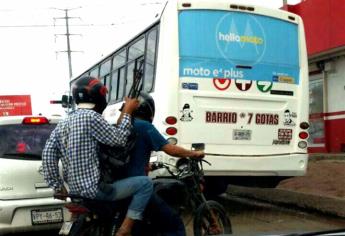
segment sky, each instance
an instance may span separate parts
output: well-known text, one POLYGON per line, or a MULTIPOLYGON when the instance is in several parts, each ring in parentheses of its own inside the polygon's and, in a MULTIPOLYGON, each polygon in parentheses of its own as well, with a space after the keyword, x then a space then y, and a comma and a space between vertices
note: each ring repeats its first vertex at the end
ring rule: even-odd
MULTIPOLYGON (((50 104, 50 100, 58 100, 68 90, 69 76, 67 53, 67 46, 65 20, 60 18, 65 16, 63 9, 72 9, 68 11, 69 17, 75 17, 69 19, 70 33, 75 35, 70 36, 71 50, 76 51, 72 53, 72 73, 76 76, 97 61, 111 52, 134 35, 155 17, 156 13, 160 12, 166 0, 39 0, 13 0, 9 1, 1 1, 0 8, 0 60, 1 76, 0 95, 30 95, 34 115, 41 113, 45 115, 56 114, 64 114, 64 110, 58 105, 50 104)), ((233 2, 247 4, 255 4, 271 8, 278 8, 282 6, 283 0, 238 0, 233 2)), ((289 5, 298 3, 302 0, 288 0, 289 5)))

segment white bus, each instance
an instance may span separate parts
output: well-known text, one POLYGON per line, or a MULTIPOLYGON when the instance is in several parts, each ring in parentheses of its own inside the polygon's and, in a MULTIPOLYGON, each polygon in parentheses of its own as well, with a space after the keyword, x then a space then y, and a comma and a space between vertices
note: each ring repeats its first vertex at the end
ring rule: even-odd
MULTIPOLYGON (((210 180, 259 186, 275 186, 281 178, 304 175, 307 167, 308 110, 309 102, 307 56, 303 24, 300 17, 291 13, 276 9, 268 9, 256 6, 237 4, 227 1, 175 1, 168 1, 163 11, 151 25, 79 76, 75 78, 72 82, 86 75, 99 76, 109 89, 109 104, 104 113, 105 118, 111 122, 116 121, 123 98, 128 92, 133 82, 133 69, 138 67, 140 61, 144 59, 143 89, 154 97, 156 105, 154 124, 169 141, 190 149, 201 145, 205 147, 206 159, 212 166, 204 165, 205 173, 210 180)), ((159 152, 157 157, 166 162, 173 163, 176 159, 159 152)))

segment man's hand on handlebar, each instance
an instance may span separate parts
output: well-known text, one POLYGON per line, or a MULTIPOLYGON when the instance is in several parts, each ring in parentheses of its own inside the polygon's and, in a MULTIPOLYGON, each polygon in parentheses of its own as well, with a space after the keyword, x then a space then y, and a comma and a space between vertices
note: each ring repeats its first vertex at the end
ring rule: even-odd
POLYGON ((203 158, 205 155, 204 151, 192 151, 192 156, 191 154, 190 158, 203 158))

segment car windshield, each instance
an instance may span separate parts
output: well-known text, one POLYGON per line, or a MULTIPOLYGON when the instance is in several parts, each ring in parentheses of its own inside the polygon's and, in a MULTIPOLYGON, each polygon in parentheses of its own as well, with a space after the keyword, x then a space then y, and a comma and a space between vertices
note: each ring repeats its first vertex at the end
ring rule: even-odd
POLYGON ((0 126, 0 158, 29 159, 41 159, 41 154, 47 139, 55 126, 51 124, 37 125, 17 125, 8 125, 0 126))

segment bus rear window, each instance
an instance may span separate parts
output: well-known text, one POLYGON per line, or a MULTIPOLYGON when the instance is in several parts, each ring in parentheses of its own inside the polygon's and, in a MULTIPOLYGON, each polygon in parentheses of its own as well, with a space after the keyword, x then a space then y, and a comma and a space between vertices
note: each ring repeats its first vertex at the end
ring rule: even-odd
POLYGON ((279 74, 293 77, 295 82, 298 83, 299 63, 298 30, 298 25, 290 22, 270 17, 238 12, 207 10, 190 10, 179 12, 179 43, 180 65, 180 77, 199 77, 212 78, 216 77, 238 79, 263 80, 272 81, 275 75, 279 74))

